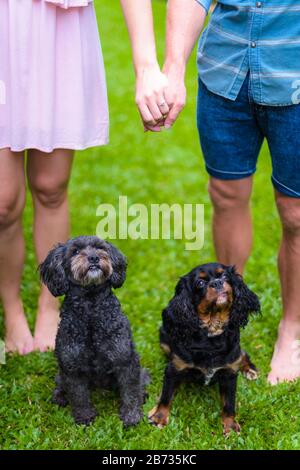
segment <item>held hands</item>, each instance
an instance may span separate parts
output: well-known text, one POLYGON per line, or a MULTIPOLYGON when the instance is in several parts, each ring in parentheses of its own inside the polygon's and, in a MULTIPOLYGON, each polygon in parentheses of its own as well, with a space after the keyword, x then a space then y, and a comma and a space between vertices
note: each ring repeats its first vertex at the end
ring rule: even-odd
POLYGON ((170 110, 165 120, 164 126, 166 129, 171 128, 177 119, 180 113, 183 109, 186 103, 185 71, 185 65, 180 66, 176 64, 171 64, 165 63, 163 70, 164 73, 167 77, 168 81, 168 85, 165 94, 166 101, 168 104, 170 110))
POLYGON ((155 64, 145 67, 137 73, 136 88, 136 101, 144 126, 145 131, 159 132, 163 126, 167 129, 171 128, 185 104, 186 98, 186 91, 184 83, 184 69, 181 70, 179 67, 165 65, 163 74, 157 64, 155 64))

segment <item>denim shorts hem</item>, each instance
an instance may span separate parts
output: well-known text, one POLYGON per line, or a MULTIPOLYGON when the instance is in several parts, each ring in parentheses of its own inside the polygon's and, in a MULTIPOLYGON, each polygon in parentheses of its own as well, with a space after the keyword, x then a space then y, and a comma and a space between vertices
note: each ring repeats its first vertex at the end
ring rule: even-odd
POLYGON ((254 174, 256 170, 256 167, 251 170, 240 172, 234 172, 218 170, 211 167, 206 164, 206 169, 209 175, 218 179, 225 180, 236 180, 246 178, 254 174))
POLYGON ((289 188, 281 183, 272 175, 272 182, 275 189, 281 193, 282 193, 287 196, 296 198, 300 198, 300 192, 297 192, 289 188))

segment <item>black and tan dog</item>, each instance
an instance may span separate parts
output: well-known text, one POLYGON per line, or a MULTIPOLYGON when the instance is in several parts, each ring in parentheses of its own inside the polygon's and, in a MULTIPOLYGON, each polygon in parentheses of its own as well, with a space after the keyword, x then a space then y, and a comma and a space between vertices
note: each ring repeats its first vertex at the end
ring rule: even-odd
POLYGON ((91 401, 91 389, 96 387, 115 388, 119 391, 121 401, 120 416, 125 426, 137 424, 142 417, 142 407, 145 396, 145 387, 149 379, 146 371, 141 368, 139 358, 135 350, 129 322, 121 310, 121 305, 111 289, 120 287, 124 283, 126 270, 126 259, 112 244, 95 237, 82 236, 59 245, 52 250, 40 267, 41 278, 54 296, 66 295, 61 310, 61 320, 57 334, 55 351, 58 362, 59 372, 56 380, 57 386, 53 395, 54 402, 61 406, 71 405, 73 416, 77 424, 89 424, 96 416, 96 410, 91 401))
POLYGON ((206 384, 218 382, 222 401, 222 419, 225 436, 232 430, 239 432, 240 426, 235 420, 235 402, 238 371, 241 371, 248 379, 255 379, 257 375, 257 368, 251 362, 249 357, 240 347, 240 328, 246 326, 250 314, 261 311, 258 298, 246 285, 240 275, 236 273, 235 268, 216 263, 211 263, 199 266, 181 278, 176 287, 175 295, 163 313, 163 322, 160 332, 160 341, 162 349, 168 354, 169 360, 165 370, 163 388, 159 403, 149 414, 150 422, 160 428, 168 424, 171 402, 176 388, 185 378, 199 380, 206 384))

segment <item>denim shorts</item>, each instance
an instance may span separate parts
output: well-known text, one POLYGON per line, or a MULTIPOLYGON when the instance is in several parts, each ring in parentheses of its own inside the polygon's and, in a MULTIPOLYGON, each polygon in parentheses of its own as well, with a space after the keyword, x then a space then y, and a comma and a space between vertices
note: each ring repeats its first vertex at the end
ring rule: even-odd
POLYGON ((291 197, 300 197, 300 104, 285 106, 273 106, 259 105, 253 102, 251 91, 251 81, 248 74, 236 100, 232 101, 209 91, 199 78, 199 87, 197 109, 197 122, 201 145, 208 173, 213 177, 224 180, 234 180, 248 177, 255 173, 258 156, 265 137, 268 143, 272 162, 272 182, 277 191, 291 197))

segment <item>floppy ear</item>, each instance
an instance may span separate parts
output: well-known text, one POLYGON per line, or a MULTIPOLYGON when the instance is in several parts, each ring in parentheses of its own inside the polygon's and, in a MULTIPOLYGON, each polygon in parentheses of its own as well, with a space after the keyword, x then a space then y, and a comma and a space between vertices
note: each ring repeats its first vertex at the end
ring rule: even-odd
POLYGON ((42 281, 48 288, 52 295, 56 297, 63 295, 67 292, 69 287, 69 283, 67 279, 63 265, 63 257, 65 250, 65 245, 59 244, 51 250, 44 261, 39 267, 40 277, 42 281))
POLYGON ((193 329, 199 329, 199 321, 198 316, 194 314, 195 310, 192 300, 192 290, 189 281, 188 276, 182 276, 180 279, 175 289, 175 294, 168 305, 162 312, 164 328, 170 333, 175 329, 180 329, 182 337, 186 331, 190 332, 193 329))
POLYGON ((126 275, 127 263, 126 258, 115 246, 110 243, 106 241, 107 249, 111 260, 113 271, 110 279, 111 283, 114 288, 118 288, 122 286, 125 280, 126 275))
POLYGON ((235 323, 242 327, 246 326, 248 322, 250 314, 260 313, 260 304, 259 300, 257 296, 254 292, 250 290, 244 282, 242 276, 236 272, 235 266, 229 268, 228 272, 230 280, 230 283, 233 289, 233 303, 231 315, 231 322, 235 323))

